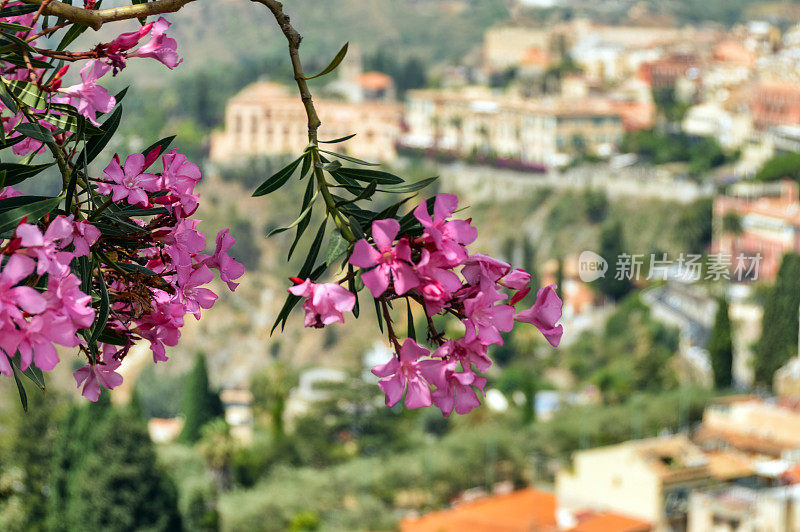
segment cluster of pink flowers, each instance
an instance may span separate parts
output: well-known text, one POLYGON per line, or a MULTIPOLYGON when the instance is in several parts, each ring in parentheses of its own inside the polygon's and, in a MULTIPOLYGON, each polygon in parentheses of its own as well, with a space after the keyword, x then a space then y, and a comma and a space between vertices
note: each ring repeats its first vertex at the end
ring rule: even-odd
MULTIPOLYGON (((405 405, 412 409, 436 404, 447 417, 453 410, 463 415, 480 404, 478 393, 483 391, 487 379, 478 372, 484 372, 493 364, 487 354, 489 345, 504 344, 501 333, 511 331, 516 322, 531 323, 539 329, 552 346, 559 344, 564 329, 559 324, 562 303, 552 285, 539 290, 531 308, 519 311, 515 308, 529 292, 530 274, 522 269, 512 269, 509 264, 486 255, 469 253, 466 247, 477 239, 477 232, 468 220, 451 219, 458 206, 457 196, 439 193, 434 200, 433 217, 428 211, 427 202, 421 203, 413 212, 424 231, 418 236, 400 235, 400 223, 395 219, 377 220, 372 225, 373 246, 365 238, 355 242, 349 263, 361 269, 361 279, 374 298, 386 303, 399 298, 407 298, 421 304, 429 318, 438 314, 448 314, 459 320, 464 328, 464 336, 458 339, 446 339, 434 329, 433 322, 429 320, 428 338, 437 345, 433 353, 409 337, 401 344, 390 327, 389 336, 398 351, 389 362, 372 369, 386 395, 386 404, 391 407, 405 396, 405 405)), ((318 327, 343 320, 342 312, 353 310, 355 296, 336 283, 319 284, 296 278, 297 285, 289 289, 293 294, 305 297, 306 325, 318 327)))
POLYGON ((81 343, 77 330, 91 327, 96 314, 91 305, 92 298, 80 290, 81 280, 69 270, 74 257, 89 255, 89 249, 99 238, 100 232, 85 221, 76 221, 71 217, 61 215, 53 219, 43 234, 37 225, 23 223, 18 226, 14 236, 2 248, 3 263, 0 272, 0 373, 12 376, 11 359, 19 353, 19 368, 25 371, 32 363, 42 371, 51 371, 60 359, 53 344, 74 347, 81 343), (41 291, 33 287, 41 285, 45 289, 41 291), (46 282, 40 282, 46 275, 46 282))
MULTIPOLYGON (((167 359, 165 346, 176 346, 187 313, 200 319, 201 309, 211 308, 218 296, 206 286, 213 280, 215 269, 231 291, 239 285, 234 281, 243 275, 244 267, 227 253, 235 241, 226 228, 218 234, 214 253, 205 255, 207 236, 196 228, 200 221, 189 218, 198 207, 198 196, 193 190, 201 177, 199 168, 174 149, 160 156, 163 168, 157 173, 144 173, 159 157, 157 148, 147 155, 137 154, 130 155, 123 166, 116 155, 104 172, 104 180, 98 184, 98 192, 109 195, 113 202, 144 207, 162 206, 165 211, 148 219, 130 218, 142 231, 133 231, 125 239, 136 245, 115 247, 113 242, 106 242, 97 228, 86 220, 75 221, 72 215, 55 217, 43 233, 36 225, 21 223, 13 236, 1 249, 5 259, 0 265, 0 373, 12 375, 10 361, 19 353, 19 367, 24 370, 32 363, 43 371, 52 370, 59 361, 54 344, 70 347, 79 347, 88 353, 89 364, 75 372, 75 378, 85 397, 96 402, 102 387, 111 389, 123 382, 116 370, 133 343, 140 338, 149 340, 155 362, 167 359), (102 277, 108 282, 109 314, 106 326, 120 337, 119 346, 100 342, 93 354, 78 331, 93 326, 96 313, 92 306, 92 297, 80 290, 81 280, 69 270, 74 258, 91 255, 92 251, 113 252, 116 256, 114 265, 103 263, 102 277)), ((18 195, 9 187, 0 191, 0 198, 18 195)))
POLYGON ((218 296, 205 286, 215 278, 212 270, 216 270, 232 292, 239 285, 234 281, 244 274, 244 267, 227 253, 235 241, 226 228, 217 235, 215 251, 210 255, 203 253, 207 245, 207 236, 196 228, 201 221, 190 218, 198 206, 199 197, 193 190, 201 178, 199 167, 174 149, 161 156, 162 170, 156 174, 146 172, 157 159, 159 148, 146 155, 137 153, 130 155, 122 166, 116 155, 104 171, 105 181, 98 184, 98 191, 111 197, 114 202, 143 207, 162 206, 167 211, 147 221, 132 218, 143 230, 132 236, 140 242, 126 258, 126 262, 142 266, 151 272, 144 274, 116 275, 109 273, 114 280, 109 286, 109 291, 117 296, 111 306, 114 318, 108 321, 111 328, 120 332, 132 331, 150 342, 154 361, 167 360, 165 346, 176 346, 186 313, 200 318, 202 309, 211 309, 218 296))
MULTIPOLYGON (((80 71, 81 83, 62 88, 63 77, 69 71, 69 65, 63 66, 52 78, 45 82, 45 69, 29 68, 14 64, 0 62, 0 73, 7 80, 30 81, 44 92, 52 94, 51 102, 71 105, 77 109, 78 113, 97 125, 97 113, 106 113, 112 110, 116 104, 116 99, 97 82, 111 70, 115 74, 126 65, 127 59, 135 57, 155 59, 173 70, 182 60, 178 57, 176 40, 165 35, 171 23, 162 17, 156 21, 147 24, 137 31, 122 34, 109 43, 98 44, 92 51, 75 54, 66 54, 59 58, 73 61, 89 59, 80 71), (149 35, 150 39, 139 47, 140 41, 149 35)), ((20 112, 1 117, 6 135, 13 139, 20 135, 12 129, 28 119, 20 112)), ((14 153, 20 155, 39 152, 43 150, 42 142, 27 138, 13 147, 14 153)), ((30 13, 12 17, 0 17, 0 22, 15 23, 28 27, 35 26, 35 15, 30 13)), ((59 128, 45 120, 40 120, 39 125, 54 133, 59 128)), ((27 39, 29 34, 37 29, 18 32, 18 38, 27 39)), ((20 2, 12 2, 7 6, 24 5, 20 2)), ((34 56, 38 60, 46 60, 46 56, 34 56)), ((47 112, 53 115, 60 114, 52 109, 47 112)), ((36 41, 32 40, 28 44, 36 47, 36 41)), ((6 106, 0 105, 0 110, 5 110, 6 106)))

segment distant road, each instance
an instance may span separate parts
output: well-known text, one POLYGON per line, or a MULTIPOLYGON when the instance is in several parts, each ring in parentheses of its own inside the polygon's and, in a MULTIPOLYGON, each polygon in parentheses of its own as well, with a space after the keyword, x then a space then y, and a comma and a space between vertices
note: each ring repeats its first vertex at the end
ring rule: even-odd
POLYGON ((471 166, 461 163, 442 165, 441 179, 444 188, 470 198, 470 202, 489 201, 506 201, 520 198, 520 194, 540 188, 549 188, 581 191, 588 188, 604 191, 610 199, 629 198, 659 199, 684 203, 690 203, 702 197, 710 197, 713 192, 712 186, 702 186, 692 181, 673 178, 667 170, 649 166, 636 165, 624 168, 613 168, 607 164, 596 164, 580 166, 566 171, 551 170, 546 173, 531 173, 480 166, 471 166))

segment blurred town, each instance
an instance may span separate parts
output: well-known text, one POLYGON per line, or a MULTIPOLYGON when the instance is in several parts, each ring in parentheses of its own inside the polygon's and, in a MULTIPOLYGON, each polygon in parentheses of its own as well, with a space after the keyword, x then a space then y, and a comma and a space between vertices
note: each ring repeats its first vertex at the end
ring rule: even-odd
MULTIPOLYGON (((210 227, 229 227, 239 241, 233 251, 248 266, 247 280, 201 323, 191 325, 165 367, 153 368, 146 346, 132 352, 122 369, 127 382, 100 408, 133 410, 177 492, 175 501, 186 530, 319 530, 658 532, 800 531, 800 6, 793 2, 708 2, 708 14, 695 2, 677 2, 673 12, 652 2, 506 1, 475 23, 466 0, 400 2, 412 26, 415 16, 463 27, 469 39, 458 58, 437 52, 448 47, 447 28, 427 56, 402 54, 367 39, 351 41, 347 57, 336 71, 312 85, 326 140, 358 134, 340 145, 351 154, 413 176, 440 175, 437 190, 459 193, 482 236, 475 245, 533 272, 539 286, 555 283, 564 302, 564 343, 555 350, 533 333, 515 335, 495 349, 483 407, 462 419, 443 419, 439 412, 387 409, 369 369, 390 357, 369 316, 309 334, 295 315, 284 333, 267 336, 295 264, 281 264, 292 238, 263 239, 270 230, 291 220, 302 187, 264 203, 247 197, 257 185, 307 145, 306 113, 284 66, 217 82, 199 67, 180 82, 182 98, 147 112, 154 91, 134 98, 127 142, 134 148, 159 119, 157 134, 178 132, 187 148, 205 159, 202 217, 210 227)), ((48 514, 52 481, 33 476, 15 461, 0 461, 0 530, 38 530, 32 515, 48 514)), ((65 374, 62 385, 22 417, 12 400, 3 399, 0 448, 19 457, 15 442, 46 430, 40 446, 59 441, 58 422, 86 410, 63 399, 72 385, 65 374)))

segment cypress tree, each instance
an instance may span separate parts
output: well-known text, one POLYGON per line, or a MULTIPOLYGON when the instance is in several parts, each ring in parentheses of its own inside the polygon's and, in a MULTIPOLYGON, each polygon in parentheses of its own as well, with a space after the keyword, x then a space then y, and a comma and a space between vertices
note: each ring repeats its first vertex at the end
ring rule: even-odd
POLYGON ((624 276, 620 279, 616 279, 616 266, 618 257, 624 253, 624 247, 623 232, 621 223, 617 221, 606 225, 601 232, 600 243, 600 255, 609 263, 609 268, 604 277, 599 278, 594 284, 599 292, 615 301, 620 300, 631 291, 632 287, 631 281, 628 277, 624 276))
POLYGON ((82 451, 76 466, 70 471, 66 489, 67 494, 65 518, 67 530, 160 531, 174 531, 182 528, 177 506, 177 491, 170 478, 157 467, 155 450, 143 421, 128 409, 110 409, 101 421, 92 424, 88 438, 80 442, 82 451))
POLYGON ((774 286, 769 291, 765 302, 762 323, 762 335, 756 347, 753 363, 756 382, 768 385, 772 383, 774 373, 793 356, 797 355, 798 329, 798 309, 800 305, 800 255, 791 253, 784 256, 774 286))
POLYGON ((185 423, 181 436, 181 441, 188 443, 195 443, 200 439, 202 426, 223 414, 222 405, 218 395, 210 390, 205 355, 200 353, 197 357, 193 368, 186 378, 183 392, 182 407, 185 423))
POLYGON ((713 373, 715 387, 719 389, 731 388, 732 383, 733 347, 732 342, 728 303, 724 298, 719 298, 717 311, 714 324, 708 346, 709 355, 713 373))

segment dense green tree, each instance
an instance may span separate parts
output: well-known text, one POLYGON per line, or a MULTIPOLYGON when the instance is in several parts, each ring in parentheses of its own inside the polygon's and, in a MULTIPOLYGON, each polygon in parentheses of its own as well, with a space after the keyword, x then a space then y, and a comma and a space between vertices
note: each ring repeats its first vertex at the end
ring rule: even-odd
POLYGON ((204 425, 223 414, 223 410, 219 395, 210 389, 205 354, 199 353, 196 358, 194 367, 185 378, 182 401, 182 409, 185 420, 184 427, 180 437, 181 441, 188 443, 195 443, 200 439, 204 425))
POLYGON ((292 389, 297 383, 298 375, 285 363, 278 361, 256 374, 252 379, 250 389, 253 396, 254 408, 257 414, 266 414, 269 418, 273 438, 277 440, 285 436, 284 417, 286 402, 292 389))
POLYGON ((137 531, 141 530, 166 531, 181 530, 181 522, 177 507, 177 491, 170 478, 158 468, 154 449, 143 420, 126 409, 110 409, 101 420, 93 419, 88 437, 79 443, 83 448, 76 465, 68 473, 65 523, 68 530, 137 531))
POLYGON ((111 408, 108 392, 103 392, 96 403, 73 405, 69 410, 60 424, 54 447, 51 465, 50 492, 48 504, 47 528, 52 531, 59 532, 65 532, 69 529, 67 519, 68 512, 73 496, 72 488, 74 484, 72 480, 72 475, 81 465, 89 448, 87 446, 94 426, 101 423, 111 408))
POLYGON ((791 152, 777 155, 765 163, 761 170, 757 173, 757 179, 764 181, 771 181, 786 178, 790 178, 800 182, 800 153, 791 152))
POLYGON ((756 347, 753 363, 756 381, 762 384, 770 385, 775 371, 792 357, 797 355, 798 327, 798 309, 800 305, 800 255, 791 253, 784 256, 776 280, 765 301, 762 323, 762 335, 756 347))
POLYGON ((624 245, 623 231, 621 223, 617 221, 606 225, 601 232, 600 241, 600 249, 599 253, 609 264, 609 268, 605 275, 594 282, 595 287, 598 291, 611 299, 616 301, 621 299, 631 291, 632 287, 632 281, 626 276, 621 274, 626 272, 621 272, 617 276, 616 266, 619 257, 627 252, 624 245))
POLYGON ((712 367, 715 387, 719 389, 726 389, 731 387, 732 383, 733 348, 728 304, 724 297, 718 299, 718 306, 714 324, 708 346, 710 360, 712 367))
POLYGON ((14 444, 7 458, 9 464, 20 469, 21 477, 21 485, 14 490, 21 503, 21 509, 24 520, 18 523, 19 530, 32 531, 45 530, 45 523, 48 510, 48 493, 51 476, 51 463, 54 443, 57 436, 58 421, 64 413, 59 394, 53 390, 44 393, 32 386, 26 386, 27 390, 28 412, 23 412, 21 408, 6 429, 12 431, 14 444))
POLYGON ((712 213, 713 203, 711 199, 700 199, 686 206, 682 212, 675 226, 675 239, 682 244, 685 253, 696 254, 702 254, 710 244, 712 236, 712 213))

